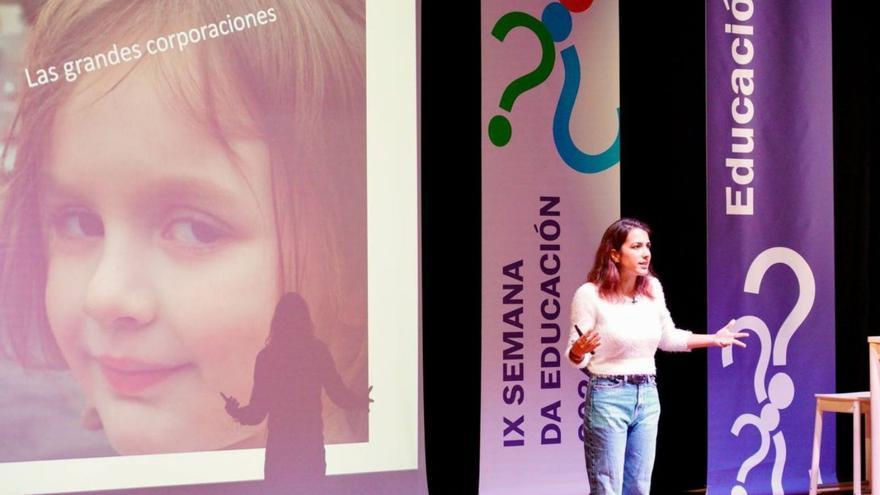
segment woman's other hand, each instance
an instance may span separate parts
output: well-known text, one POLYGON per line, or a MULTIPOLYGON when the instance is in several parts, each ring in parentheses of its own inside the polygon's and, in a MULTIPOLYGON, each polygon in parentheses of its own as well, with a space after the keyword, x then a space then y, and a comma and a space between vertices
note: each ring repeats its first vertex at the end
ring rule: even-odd
POLYGON ((745 348, 746 344, 737 339, 745 338, 749 335, 747 333, 739 332, 734 332, 733 330, 736 320, 732 319, 729 323, 715 333, 714 340, 715 345, 719 347, 724 348, 735 345, 745 348))

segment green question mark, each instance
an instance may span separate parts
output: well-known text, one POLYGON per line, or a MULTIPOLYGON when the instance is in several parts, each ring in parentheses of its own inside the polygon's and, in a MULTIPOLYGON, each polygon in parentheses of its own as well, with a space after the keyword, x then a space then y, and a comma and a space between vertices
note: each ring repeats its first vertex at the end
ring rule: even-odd
MULTIPOLYGON (((499 106, 506 111, 510 112, 515 101, 520 95, 544 82, 550 75, 555 64, 555 53, 554 44, 551 34, 545 25, 538 19, 528 14, 521 12, 511 12, 501 17, 496 23, 492 30, 492 35, 502 43, 509 32, 516 27, 525 27, 536 35, 541 45, 542 56, 539 64, 535 70, 511 82, 503 92, 499 106)), ((511 140, 512 128, 508 119, 502 115, 496 115, 489 121, 488 132, 490 141, 498 147, 503 147, 511 140)))

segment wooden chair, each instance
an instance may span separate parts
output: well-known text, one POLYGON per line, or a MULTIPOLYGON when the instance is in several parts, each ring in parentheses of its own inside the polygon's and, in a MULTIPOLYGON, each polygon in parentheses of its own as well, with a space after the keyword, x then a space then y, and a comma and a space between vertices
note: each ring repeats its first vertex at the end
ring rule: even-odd
POLYGON ((853 495, 862 495, 861 456, 861 415, 865 415, 865 428, 864 433, 866 465, 866 479, 870 482, 871 451, 870 392, 853 392, 855 393, 816 394, 816 411, 810 477, 810 484, 809 495, 817 495, 822 427, 822 416, 823 412, 846 413, 853 415, 853 495))

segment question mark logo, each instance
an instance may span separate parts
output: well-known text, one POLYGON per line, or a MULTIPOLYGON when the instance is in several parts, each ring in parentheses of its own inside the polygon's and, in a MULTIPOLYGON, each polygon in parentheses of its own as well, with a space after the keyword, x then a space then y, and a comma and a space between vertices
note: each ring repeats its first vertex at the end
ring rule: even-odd
MULTIPOLYGON (((620 161, 620 139, 619 126, 614 142, 604 151, 595 155, 580 150, 572 138, 570 128, 571 117, 581 80, 581 70, 579 57, 575 46, 571 45, 563 49, 560 54, 563 62, 564 76, 563 85, 553 120, 553 137, 559 155, 567 165, 576 171, 588 174, 597 173, 612 167, 620 161)), ((549 29, 556 43, 567 40, 572 27, 571 12, 581 12, 587 10, 592 4, 594 0, 562 0, 561 3, 554 2, 546 6, 542 15, 543 22, 549 29)), ((617 110, 618 124, 620 117, 619 107, 617 110)))
MULTIPOLYGON (((507 86, 503 93, 499 106, 510 113, 516 98, 544 82, 550 75, 555 64, 555 53, 553 39, 550 32, 542 22, 528 14, 521 12, 510 12, 499 19, 493 28, 492 35, 502 43, 510 31, 517 27, 523 27, 533 32, 540 42, 542 55, 540 62, 535 70, 515 80, 507 86)), ((512 127, 509 120, 504 115, 496 115, 489 121, 488 132, 490 141, 498 147, 503 147, 510 141, 512 134, 512 127)))
MULTIPOLYGON (((524 27, 532 31, 541 43, 542 57, 539 65, 535 70, 512 82, 504 91, 499 106, 510 113, 517 97, 544 82, 549 76, 555 64, 555 52, 554 43, 561 43, 568 38, 572 30, 572 13, 584 12, 592 6, 594 0, 562 0, 550 2, 544 9, 540 21, 529 15, 521 12, 512 12, 503 16, 493 27, 492 35, 501 42, 514 27, 524 27)), ((564 83, 553 118, 553 136, 556 149, 563 161, 575 171, 588 174, 598 173, 611 167, 620 162, 620 138, 619 127, 614 141, 606 150, 594 155, 580 150, 572 138, 570 128, 571 118, 581 80, 580 60, 575 46, 571 45, 561 50, 560 54, 564 64, 564 83)), ((495 115, 490 121, 488 130, 490 141, 498 147, 503 147, 510 141, 512 134, 511 122, 504 115, 495 115)), ((617 107, 618 123, 621 113, 617 107)))

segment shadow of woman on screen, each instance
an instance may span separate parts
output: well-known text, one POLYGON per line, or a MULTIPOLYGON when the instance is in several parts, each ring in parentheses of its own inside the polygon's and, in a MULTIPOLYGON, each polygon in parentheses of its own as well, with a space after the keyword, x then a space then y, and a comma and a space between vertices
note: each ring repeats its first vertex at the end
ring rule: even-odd
POLYGON ((326 346, 314 336, 312 323, 306 302, 298 293, 286 293, 276 306, 267 343, 257 356, 254 374, 254 383, 249 404, 241 406, 236 398, 223 395, 226 402, 226 411, 238 422, 248 425, 260 424, 268 415, 268 432, 264 470, 264 492, 271 494, 333 494, 332 488, 325 475, 326 471, 321 395, 322 388, 326 391, 329 398, 342 408, 367 410, 370 402, 369 393, 357 394, 345 385, 326 346))

